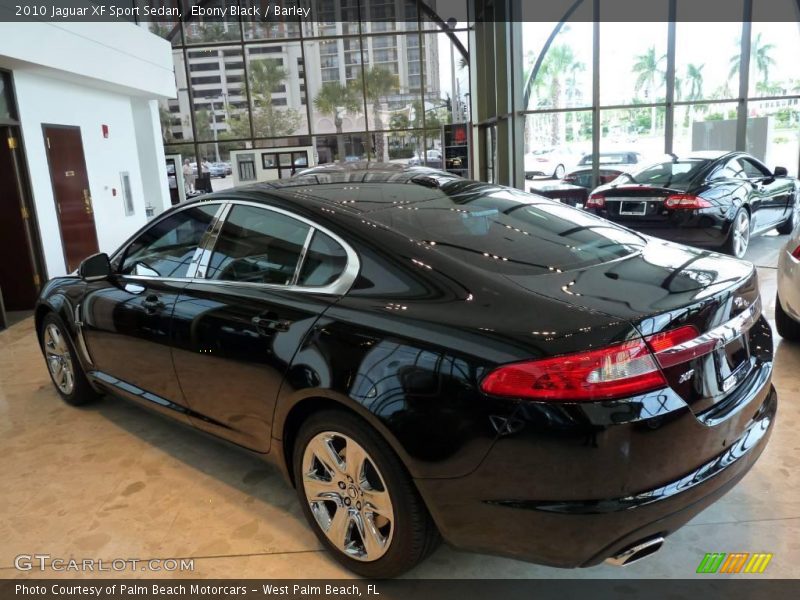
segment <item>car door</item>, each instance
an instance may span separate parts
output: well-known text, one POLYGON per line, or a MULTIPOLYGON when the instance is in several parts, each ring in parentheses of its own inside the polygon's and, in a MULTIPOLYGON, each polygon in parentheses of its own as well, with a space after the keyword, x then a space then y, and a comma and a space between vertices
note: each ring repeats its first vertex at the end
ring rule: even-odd
POLYGON ((298 347, 319 317, 350 286, 343 274, 354 260, 343 242, 309 222, 286 211, 258 204, 232 202, 226 210, 221 228, 214 233, 201 259, 196 278, 180 291, 173 317, 173 359, 180 384, 193 415, 193 424, 199 428, 256 451, 269 452, 274 405, 285 373, 298 347))
POLYGON ((192 261, 199 257, 198 247, 223 204, 194 205, 170 214, 156 221, 125 246, 112 260, 113 276, 107 280, 90 283, 80 307, 81 330, 92 364, 93 375, 105 385, 114 391, 152 405, 163 412, 186 412, 186 406, 172 366, 170 343, 171 315, 180 290, 191 281, 189 273, 197 266, 192 261))
POLYGON ((751 198, 757 199, 758 206, 754 213, 755 229, 765 230, 780 224, 786 217, 786 211, 788 202, 787 193, 787 187, 784 181, 775 178, 767 168, 756 160, 749 157, 739 157, 739 161, 749 182, 752 189, 751 198))

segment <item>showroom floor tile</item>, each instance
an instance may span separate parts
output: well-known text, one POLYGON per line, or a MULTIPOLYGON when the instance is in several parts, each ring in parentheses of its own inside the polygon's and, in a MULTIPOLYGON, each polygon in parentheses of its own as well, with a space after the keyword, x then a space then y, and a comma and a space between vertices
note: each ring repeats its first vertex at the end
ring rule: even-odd
MULTIPOLYGON (((274 469, 259 460, 125 402, 107 399, 92 407, 77 409, 62 404, 53 390, 37 346, 32 322, 29 318, 0 333, 0 480, 4 483, 0 511, 0 578, 35 575, 14 570, 15 555, 41 553, 68 558, 194 558, 194 571, 181 574, 187 577, 350 577, 324 553, 302 517, 293 492, 274 469)), ((782 399, 773 438, 758 464, 735 489, 667 540, 657 557, 622 569, 604 566, 570 572, 505 559, 461 552, 443 546, 409 577, 534 577, 538 578, 691 577, 705 552, 771 552, 775 555, 765 575, 773 577, 800 577, 800 472, 797 468, 800 420, 800 345, 789 345, 776 336, 775 384, 782 399)), ((784 238, 770 237, 753 240, 749 258, 758 265, 766 315, 771 318, 774 312, 776 254, 784 238)), ((48 576, 71 576, 75 574, 47 572, 48 576)), ((164 572, 136 575, 163 577, 164 572)))

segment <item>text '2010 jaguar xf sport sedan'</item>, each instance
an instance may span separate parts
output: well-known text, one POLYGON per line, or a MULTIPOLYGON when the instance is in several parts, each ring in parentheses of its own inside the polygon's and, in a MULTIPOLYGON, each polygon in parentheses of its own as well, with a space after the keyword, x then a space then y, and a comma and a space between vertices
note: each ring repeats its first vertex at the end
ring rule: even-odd
POLYGON ((411 568, 432 551, 440 535, 452 545, 562 567, 590 566, 607 559, 621 565, 655 552, 667 536, 731 488, 750 469, 766 445, 776 415, 771 330, 761 313, 756 274, 751 264, 642 236, 587 213, 510 188, 464 180, 439 171, 371 163, 315 168, 293 179, 212 194, 166 211, 130 239, 110 259, 101 253, 84 261, 77 275, 52 279, 43 290, 35 315, 40 340, 56 389, 67 403, 82 404, 105 392, 135 401, 273 460, 296 489, 305 514, 322 543, 347 567, 365 576, 391 577, 411 568))

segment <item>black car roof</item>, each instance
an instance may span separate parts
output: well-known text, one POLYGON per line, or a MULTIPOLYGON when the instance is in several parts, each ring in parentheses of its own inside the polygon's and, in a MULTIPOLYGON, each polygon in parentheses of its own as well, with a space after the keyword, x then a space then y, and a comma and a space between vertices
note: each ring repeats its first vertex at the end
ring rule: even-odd
POLYGON ((488 185, 463 179, 447 172, 425 167, 380 163, 354 162, 309 168, 289 179, 245 185, 202 196, 198 201, 241 198, 259 201, 282 200, 288 204, 310 208, 325 207, 352 214, 361 214, 400 205, 406 205, 439 197, 447 193, 441 188, 448 188, 454 184, 458 187, 488 185))

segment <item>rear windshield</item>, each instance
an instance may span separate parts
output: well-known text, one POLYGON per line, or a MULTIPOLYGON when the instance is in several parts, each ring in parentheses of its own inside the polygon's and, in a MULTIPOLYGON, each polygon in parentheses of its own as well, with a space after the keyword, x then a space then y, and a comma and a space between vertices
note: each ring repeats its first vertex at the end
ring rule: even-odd
POLYGON ((524 192, 482 184, 457 183, 443 187, 450 194, 410 205, 393 207, 371 213, 368 218, 383 224, 416 241, 424 241, 441 252, 461 261, 507 275, 558 272, 604 263, 635 253, 645 245, 644 240, 634 233, 588 213, 524 192))
POLYGON ((668 187, 685 187, 694 180, 697 175, 710 161, 702 159, 684 159, 653 164, 642 169, 628 174, 627 177, 631 182, 635 183, 668 187))
MULTIPOLYGON (((601 153, 599 156, 599 164, 603 165, 624 164, 632 164, 637 162, 635 154, 627 153, 601 153)), ((578 164, 581 165, 591 165, 594 160, 594 155, 585 155, 578 164)))

